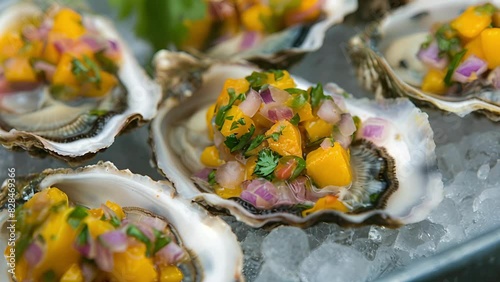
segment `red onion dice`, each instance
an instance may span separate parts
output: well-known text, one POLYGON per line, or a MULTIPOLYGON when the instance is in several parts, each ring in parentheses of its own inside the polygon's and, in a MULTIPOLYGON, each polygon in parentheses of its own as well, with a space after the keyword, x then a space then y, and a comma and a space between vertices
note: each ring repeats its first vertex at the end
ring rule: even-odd
POLYGON ((220 186, 225 188, 229 188, 233 189, 238 187, 243 181, 245 176, 245 170, 242 164, 236 161, 230 161, 218 167, 215 175, 215 179, 220 186))
POLYGON ((422 49, 418 52, 417 56, 423 63, 432 68, 441 69, 441 70, 445 68, 448 64, 448 60, 446 56, 440 57, 439 54, 439 48, 436 42, 434 40, 426 49, 422 49))
POLYGON ((487 69, 487 63, 483 60, 473 55, 470 56, 458 66, 454 73, 452 77, 453 80, 463 83, 469 82, 476 79, 480 75, 484 73, 487 69))
POLYGON ((335 124, 340 121, 341 117, 341 112, 339 108, 337 106, 334 101, 330 100, 324 100, 320 106, 317 112, 318 117, 330 124, 335 124))
POLYGON ((259 109, 261 105, 262 101, 261 97, 255 90, 251 89, 249 93, 246 95, 246 99, 238 106, 242 112, 246 115, 252 118, 259 109))
POLYGON ((338 124, 338 128, 341 134, 345 136, 350 136, 356 131, 356 127, 352 117, 350 114, 343 114, 342 113, 340 122, 338 124))

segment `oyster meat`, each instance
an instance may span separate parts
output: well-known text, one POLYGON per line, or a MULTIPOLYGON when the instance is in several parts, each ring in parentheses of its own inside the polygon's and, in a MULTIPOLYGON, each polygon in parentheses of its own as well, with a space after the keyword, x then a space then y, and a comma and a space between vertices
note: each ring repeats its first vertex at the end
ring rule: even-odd
MULTIPOLYGON (((178 197, 169 182, 155 182, 147 177, 133 174, 129 171, 121 171, 108 162, 73 170, 65 169, 46 170, 40 174, 17 178, 15 189, 12 182, 6 180, 2 187, 2 206, 1 219, 2 225, 8 224, 7 219, 14 217, 18 220, 16 232, 28 232, 22 227, 32 221, 43 220, 44 213, 42 207, 49 205, 54 210, 43 224, 37 227, 42 237, 57 233, 60 240, 56 242, 37 241, 40 236, 17 237, 18 243, 28 238, 30 245, 42 245, 41 253, 29 247, 23 251, 31 255, 39 253, 37 265, 32 270, 31 275, 50 272, 57 277, 73 272, 81 267, 85 275, 89 275, 89 265, 86 268, 78 263, 71 267, 74 271, 66 270, 67 262, 74 258, 79 254, 91 258, 100 269, 113 269, 105 272, 90 272, 99 275, 109 275, 121 281, 138 281, 130 276, 125 280, 118 278, 125 273, 134 273, 134 268, 128 270, 125 265, 132 260, 141 260, 134 263, 140 271, 141 278, 146 279, 151 273, 153 257, 140 251, 142 246, 150 246, 160 272, 177 282, 184 275, 183 281, 242 281, 242 253, 236 238, 230 227, 219 218, 208 216, 204 209, 178 197), (65 249, 57 249, 62 243, 82 239, 86 225, 90 232, 85 244, 75 244, 80 247, 70 255, 65 249), (12 211, 13 202, 8 200, 7 193, 15 194, 16 204, 19 208, 26 200, 26 209, 34 209, 35 213, 23 216, 22 210, 12 211), (64 222, 56 227, 50 223, 58 220, 59 214, 63 214, 64 222), (57 254, 64 255, 66 260, 60 263, 52 257, 57 254), (76 237, 69 236, 74 228, 83 231, 76 237), (79 206, 67 208, 67 200, 79 206), (162 243, 166 249, 157 249, 158 242, 162 243), (120 234, 125 234, 130 237, 124 241, 120 234), (171 238, 170 243, 164 244, 168 241, 158 238, 171 238), (67 232, 58 234, 56 230, 63 231, 66 227, 67 232), (88 252, 85 246, 97 250, 88 252), (136 254, 127 258, 127 252, 136 254), (50 254, 43 251, 47 249, 51 250, 50 254), (114 227, 116 232, 109 233, 114 227), (110 252, 113 257, 106 256, 110 252)), ((35 263, 36 255, 25 259, 18 259, 16 275, 23 275, 22 263, 35 263)), ((7 248, 7 228, 2 228, 2 249, 7 248)), ((1 272, 6 273, 6 263, 2 263, 1 272)))
MULTIPOLYGON (((215 132, 213 141, 208 135, 211 130, 204 119, 208 109, 215 101, 221 101, 228 79, 237 84, 243 77, 250 81, 259 76, 258 69, 247 65, 213 64, 202 75, 202 85, 188 98, 180 102, 172 97, 165 101, 151 127, 152 144, 158 168, 174 185, 180 194, 210 207, 228 212, 251 226, 258 227, 274 222, 303 226, 307 226, 319 221, 334 221, 344 225, 379 224, 393 227, 422 220, 442 199, 442 186, 441 175, 437 169, 432 131, 428 122, 427 116, 406 99, 386 100, 378 102, 353 99, 341 89, 332 83, 325 86, 326 101, 333 98, 343 111, 358 118, 357 134, 342 137, 334 129, 332 136, 340 151, 340 145, 350 152, 350 157, 345 157, 341 165, 347 163, 352 179, 344 183, 328 185, 312 185, 308 177, 316 184, 323 182, 321 178, 330 170, 341 171, 335 164, 319 165, 314 170, 323 175, 318 177, 309 172, 301 177, 307 184, 298 188, 292 184, 298 180, 278 175, 276 171, 281 162, 277 162, 274 178, 268 174, 255 172, 243 176, 241 185, 234 190, 226 189, 234 183, 217 174, 222 167, 234 171, 243 165, 245 170, 249 167, 252 145, 258 137, 258 124, 247 143, 242 145, 250 155, 238 154, 243 137, 238 135, 238 146, 227 131, 215 132), (215 175, 217 183, 224 182, 227 187, 210 185, 215 180, 204 167, 211 161, 201 160, 204 156, 218 155, 213 149, 214 141, 222 162, 211 166, 218 167, 215 175), (272 199, 277 193, 260 194, 252 190, 252 182, 269 185, 269 179, 279 191, 278 200, 272 199), (232 153, 220 149, 220 142, 236 145, 232 153), (259 194, 256 201, 244 196, 242 191, 259 194), (297 197, 294 188, 305 193, 305 197, 297 197), (282 186, 275 179, 285 179, 282 186), (376 127, 382 130, 377 133, 373 132, 376 127)), ((308 162, 305 152, 333 146, 324 143, 331 139, 325 138, 310 144, 311 148, 302 146, 303 154, 296 155, 308 162)), ((308 82, 295 77, 296 89, 318 89, 308 82)), ((272 151, 280 152, 276 158, 284 157, 295 148, 293 142, 286 145, 283 152, 271 146, 272 151)), ((289 133, 275 129, 276 136, 266 133, 267 144, 289 133)), ((262 121, 248 120, 243 116, 241 129, 262 121)), ((254 90, 240 90, 246 98, 254 90)), ((283 119, 292 122, 291 115, 283 119)), ((264 104, 260 111, 270 105, 264 104)), ((289 90, 298 94, 300 90, 289 90)), ((288 76, 288 72, 283 72, 284 77, 288 76)), ((299 126, 307 126, 303 121, 299 126)), ((230 114, 228 118, 238 116, 230 114)), ((258 161, 262 160, 259 152, 258 161)), ((190 79, 180 79, 185 82, 190 79)), ((233 131, 238 129, 232 126, 233 131)))
POLYGON ((33 154, 49 154, 59 158, 76 162, 89 158, 112 144, 116 136, 126 129, 137 126, 154 117, 161 97, 160 87, 148 77, 139 65, 127 46, 107 19, 87 13, 81 13, 66 7, 56 5, 44 10, 30 3, 24 2, 18 4, 10 5, 3 4, 4 8, 0 20, 0 143, 6 148, 26 150, 33 154))
POLYGON ((349 43, 349 54, 356 68, 357 75, 364 87, 374 92, 377 97, 411 97, 416 103, 429 104, 462 117, 476 111, 483 113, 496 122, 500 119, 500 90, 494 85, 500 70, 495 62, 495 52, 489 34, 498 30, 494 22, 498 14, 499 1, 491 1, 487 5, 485 1, 439 1, 414 1, 386 16, 382 21, 372 24, 363 32, 352 38, 349 43), (478 28, 478 34, 468 33, 474 22, 479 22, 482 18, 487 26, 478 28), (476 15, 479 21, 468 21, 476 15), (485 42, 481 48, 481 40, 485 42))

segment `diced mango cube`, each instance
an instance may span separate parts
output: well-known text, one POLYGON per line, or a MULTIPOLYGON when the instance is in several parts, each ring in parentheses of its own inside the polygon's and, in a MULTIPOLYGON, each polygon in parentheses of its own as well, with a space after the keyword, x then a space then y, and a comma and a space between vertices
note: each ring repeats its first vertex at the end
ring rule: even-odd
POLYGON ((278 122, 274 125, 267 131, 265 135, 269 137, 274 133, 281 133, 276 141, 274 138, 268 138, 267 141, 269 145, 269 148, 282 156, 286 156, 293 155, 298 157, 302 157, 302 153, 301 134, 298 128, 286 120, 283 120, 278 122))
POLYGON ((226 188, 218 186, 214 188, 215 193, 222 198, 226 199, 240 196, 242 191, 241 187, 231 188, 226 188))
POLYGON ((315 118, 312 112, 312 108, 310 103, 308 102, 307 102, 295 112, 299 115, 300 119, 301 122, 305 121, 309 121, 314 119, 315 118))
MULTIPOLYGON (((241 93, 246 93, 249 89, 250 85, 248 81, 246 79, 242 78, 243 79, 227 79, 224 84, 222 91, 221 91, 216 103, 217 104, 217 108, 221 108, 220 107, 228 104, 230 99, 229 92, 228 94, 228 89, 232 88, 237 96, 241 93)), ((241 102, 236 100, 235 105, 237 105, 241 102)))
POLYGON ((296 86, 295 82, 291 76, 290 75, 288 71, 284 70, 283 71, 283 76, 277 79, 275 79, 275 74, 272 72, 267 73, 267 83, 271 85, 280 89, 282 89, 295 88, 296 86))
POLYGON ((121 220, 125 217, 125 214, 121 206, 114 202, 107 200, 109 201, 106 201, 105 205, 113 211, 120 221, 121 220))
POLYGON ((77 79, 73 73, 72 70, 72 62, 74 58, 72 55, 68 54, 64 54, 61 58, 58 64, 55 72, 53 76, 53 85, 65 85, 74 87, 78 87, 79 84, 77 79))
POLYGON ((68 8, 62 8, 54 17, 54 22, 52 30, 54 32, 62 34, 71 39, 75 39, 81 36, 85 33, 85 28, 82 22, 82 16, 73 10, 68 8))
POLYGON ((430 69, 424 78, 421 87, 422 91, 437 94, 445 94, 447 90, 447 87, 444 81, 444 79, 446 75, 446 70, 444 70, 430 69))
POLYGON ((87 82, 81 86, 81 94, 86 97, 100 97, 104 96, 110 92, 118 83, 117 79, 114 75, 104 71, 100 70, 100 83, 91 83, 87 82))
POLYGON ((226 113, 224 122, 222 126, 221 131, 222 135, 226 137, 234 133, 238 138, 247 133, 252 125, 254 124, 251 118, 247 116, 242 112, 238 106, 232 106, 226 113))
POLYGON ((350 184, 352 180, 352 174, 349 160, 349 156, 346 150, 337 142, 335 142, 333 147, 325 149, 321 147, 309 153, 306 157, 306 167, 307 173, 320 188, 331 185, 336 186, 346 186, 350 184))
POLYGON ((130 245, 125 252, 117 252, 113 253, 113 258, 114 264, 113 269, 110 274, 112 277, 111 281, 134 282, 146 282, 157 281, 158 277, 153 260, 146 256, 146 246, 142 243, 130 245))
POLYGON ((224 162, 224 161, 220 159, 218 149, 214 146, 209 146, 204 149, 200 157, 202 164, 208 167, 217 167, 225 163, 224 162))
POLYGON ((173 265, 168 265, 164 266, 160 266, 160 282, 178 282, 182 281, 183 277, 181 270, 177 267, 173 265))
POLYGON ((63 275, 60 280, 60 282, 83 282, 84 280, 83 274, 78 264, 73 264, 63 275))
POLYGON ((256 156, 251 156, 251 157, 247 159, 247 161, 245 165, 245 180, 250 180, 256 177, 252 174, 254 173, 257 162, 258 157, 256 156))
POLYGON ((30 63, 29 58, 25 57, 14 57, 5 62, 4 74, 7 81, 13 83, 22 83, 26 82, 29 83, 33 83, 37 82, 37 76, 30 63))
POLYGON ((301 4, 297 7, 288 11, 285 15, 285 25, 290 26, 295 24, 313 21, 317 19, 320 15, 322 10, 320 5, 318 5, 319 0, 303 0, 298 2, 301 4), (305 15, 302 17, 296 17, 297 14, 305 15))
POLYGON ((333 132, 333 126, 325 121, 319 118, 315 118, 315 119, 305 121, 303 124, 305 130, 306 130, 308 137, 308 139, 312 142, 316 141, 322 138, 331 136, 333 132))
POLYGON ((489 28, 484 30, 481 34, 481 39, 484 56, 488 63, 489 68, 492 69, 500 66, 500 58, 499 54, 500 46, 500 28, 489 28))
POLYGON ((88 217, 85 217, 84 221, 87 225, 89 230, 89 232, 92 238, 96 238, 100 235, 110 231, 114 230, 113 226, 110 222, 106 221, 100 220, 100 218, 96 218, 91 216, 86 216, 88 217))
POLYGON ((254 31, 265 32, 265 26, 262 20, 263 17, 270 18, 272 15, 272 11, 270 7, 266 5, 254 5, 242 12, 241 19, 243 24, 247 30, 254 31))
POLYGON ((343 212, 348 212, 349 210, 342 202, 338 200, 338 198, 332 195, 328 195, 324 197, 319 199, 318 199, 314 206, 311 208, 303 211, 301 215, 306 216, 317 211, 328 209, 333 210, 337 210, 343 212))
POLYGON ((480 13, 476 11, 476 7, 473 6, 468 8, 458 17, 451 22, 451 27, 455 29, 459 32, 460 36, 464 38, 465 40, 469 40, 477 36, 486 28, 491 24, 492 20, 491 14, 484 13, 480 13))
POLYGON ((463 60, 465 60, 472 55, 474 55, 479 58, 481 59, 485 59, 485 56, 483 50, 481 36, 477 36, 467 43, 464 47, 467 51, 464 57, 463 56, 463 60))
POLYGON ((0 61, 16 56, 21 48, 25 45, 19 33, 15 32, 9 32, 0 37, 0 61))

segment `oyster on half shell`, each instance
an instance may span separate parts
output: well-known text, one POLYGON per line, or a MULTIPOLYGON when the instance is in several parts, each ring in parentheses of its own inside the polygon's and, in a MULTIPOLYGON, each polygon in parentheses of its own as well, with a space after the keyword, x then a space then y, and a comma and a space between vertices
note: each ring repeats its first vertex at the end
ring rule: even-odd
MULTIPOLYGON (((319 221, 333 221, 343 225, 379 224, 394 227, 423 220, 431 210, 441 201, 443 184, 437 167, 434 149, 433 133, 427 120, 427 116, 406 99, 387 100, 374 102, 364 99, 359 100, 351 98, 345 100, 348 112, 360 118, 362 123, 368 120, 382 122, 386 128, 380 138, 364 137, 360 132, 350 147, 353 176, 352 185, 344 191, 343 199, 355 208, 346 213, 334 210, 320 210, 304 216, 299 205, 283 205, 268 209, 260 209, 236 197, 224 199, 194 180, 193 175, 204 167, 200 161, 200 156, 205 147, 213 145, 207 136, 207 127, 205 121, 206 110, 217 98, 226 79, 246 77, 257 69, 246 65, 213 64, 202 74, 202 84, 190 97, 180 102, 173 98, 167 99, 161 107, 158 115, 152 123, 151 130, 151 139, 156 163, 159 169, 174 185, 177 191, 183 196, 220 211, 228 212, 240 220, 254 227, 259 227, 269 223, 283 223, 300 226, 307 226, 319 221), (370 199, 371 194, 380 195, 376 200, 370 199)), ((344 91, 332 83, 325 87, 330 95, 345 95, 344 91)), ((311 84, 295 77, 298 89, 307 89, 311 84)), ((159 63, 162 57, 157 57, 155 62, 159 63)), ((178 81, 186 82, 190 79, 182 79, 178 81)))
MULTIPOLYGON (((319 49, 323 43, 326 31, 333 25, 342 21, 345 16, 355 11, 358 6, 357 0, 319 0, 317 1, 302 1, 310 3, 316 2, 313 6, 321 5, 321 14, 317 20, 307 23, 298 23, 291 25, 280 31, 266 34, 258 31, 240 31, 226 38, 222 38, 216 39, 216 43, 212 42, 212 46, 207 49, 199 50, 211 59, 232 60, 243 60, 250 61, 258 65, 268 67, 286 67, 298 59, 305 53, 319 49)), ((313 14, 314 7, 309 7, 295 18, 306 18, 313 14)), ((217 7, 213 8, 223 10, 223 8, 216 5, 223 5, 225 1, 208 1, 217 7)), ((242 2, 242 6, 249 5, 262 6, 262 5, 249 2, 249 3, 242 2)), ((237 2, 231 1, 226 1, 232 5, 237 2)), ((235 21, 241 24, 242 18, 235 21)), ((261 14, 260 21, 265 16, 261 14)), ((237 14, 239 8, 235 8, 237 14)), ((235 18, 243 17, 240 15, 235 18)))
MULTIPOLYGON (((454 113, 462 117, 474 111, 483 113, 489 118, 495 121, 500 120, 500 91, 480 85, 472 88, 465 93, 454 95, 441 95, 425 92, 420 88, 426 69, 416 57, 421 44, 425 42, 433 24, 448 22, 458 16, 469 6, 488 2, 467 0, 451 1, 442 0, 430 1, 414 1, 392 12, 379 22, 371 24, 367 29, 351 39, 349 43, 348 51, 355 67, 357 76, 364 87, 374 92, 377 98, 384 97, 408 97, 417 103, 429 104, 442 110, 454 113)), ((500 1, 488 1, 498 7, 500 1)))
MULTIPOLYGON (((14 38, 19 35, 14 34, 12 30, 20 29, 22 36, 50 38, 35 42, 42 45, 41 54, 49 54, 48 48, 55 48, 51 54, 59 54, 61 60, 53 65, 47 61, 45 56, 36 55, 28 59, 40 64, 41 72, 36 76, 53 77, 58 73, 63 56, 71 55, 77 49, 92 50, 92 56, 101 52, 91 49, 99 47, 104 42, 110 49, 105 49, 103 55, 111 49, 119 58, 113 68, 113 75, 100 70, 95 70, 93 65, 82 59, 88 65, 81 65, 80 71, 96 75, 87 79, 96 79, 96 92, 104 88, 106 77, 118 82, 106 92, 94 96, 82 89, 82 96, 74 97, 66 93, 65 82, 71 83, 71 76, 58 86, 61 91, 56 91, 53 84, 37 81, 35 86, 23 82, 24 87, 10 88, 5 86, 5 75, 11 58, 7 56, 2 63, 2 84, 0 91, 0 143, 5 147, 11 149, 21 149, 37 155, 49 154, 68 161, 77 162, 91 157, 112 144, 115 137, 125 130, 140 125, 154 117, 161 97, 161 89, 142 69, 109 20, 89 13, 81 13, 82 24, 86 30, 83 36, 72 39, 65 38, 51 41, 54 21, 47 15, 61 11, 65 7, 55 6, 43 11, 36 5, 26 2, 12 5, 4 5, 0 19, 0 36, 7 38, 7 34, 14 38)), ((74 12, 66 12, 65 17, 74 17, 74 12)), ((79 79, 75 70, 71 69, 66 72, 72 73, 79 79)), ((3 40, 2 45, 9 41, 3 40)), ((16 58, 23 56, 18 53, 16 58)))
MULTIPOLYGON (((184 281, 244 281, 242 274, 243 255, 236 238, 230 227, 220 218, 210 216, 199 206, 179 197, 169 182, 155 182, 148 177, 134 174, 127 170, 120 171, 112 163, 107 162, 74 170, 66 169, 49 169, 39 174, 17 179, 15 196, 18 206, 32 197, 35 193, 49 187, 56 187, 67 194, 70 202, 87 207, 94 207, 109 200, 123 207, 128 217, 139 216, 144 213, 163 219, 167 222, 177 242, 189 255, 187 262, 180 265, 184 275, 184 281)), ((9 217, 9 204, 12 205, 7 194, 12 192, 10 181, 5 181, 2 187, 0 203, 3 208, 0 214, 0 220, 4 225, 9 217)), ((4 250, 7 243, 7 228, 2 228, 0 249, 4 250)), ((5 260, 0 269, 4 278, 7 270, 5 260)))

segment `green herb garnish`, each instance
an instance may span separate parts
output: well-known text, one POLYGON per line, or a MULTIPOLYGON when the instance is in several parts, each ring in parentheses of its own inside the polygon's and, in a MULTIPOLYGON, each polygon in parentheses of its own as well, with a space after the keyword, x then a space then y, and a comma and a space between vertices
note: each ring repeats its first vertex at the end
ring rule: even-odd
POLYGON ((77 79, 82 83, 93 83, 99 88, 101 84, 101 78, 100 69, 98 65, 87 56, 85 54, 83 57, 83 61, 76 58, 73 58, 71 62, 72 65, 71 70, 77 79))
POLYGON ((452 84, 451 79, 453 74, 455 70, 458 66, 461 60, 466 53, 468 51, 465 49, 463 50, 454 56, 451 62, 448 67, 448 68, 444 81, 447 86, 449 86, 452 84))
POLYGON ((278 81, 282 79, 284 75, 284 72, 281 70, 271 70, 271 71, 274 75, 275 82, 276 81, 278 81))
POLYGON ((146 246, 147 251, 146 252, 146 256, 148 256, 148 258, 151 254, 151 242, 149 238, 138 228, 134 225, 129 225, 126 231, 127 235, 131 236, 144 243, 146 246))
POLYGON ((75 229, 78 227, 83 219, 88 216, 88 213, 86 208, 81 206, 75 206, 73 210, 68 216, 67 221, 70 226, 75 229))
POLYGON ((494 14, 495 13, 497 9, 496 8, 493 4, 489 3, 486 3, 486 4, 479 6, 474 9, 477 13, 490 15, 490 16, 494 14))
POLYGON ((295 109, 301 108, 302 107, 306 104, 309 99, 309 95, 307 91, 301 89, 295 88, 289 88, 284 90, 286 91, 294 97, 291 101, 289 106, 295 109))
POLYGON ((82 246, 88 243, 88 239, 90 235, 89 232, 88 225, 86 224, 84 224, 82 229, 78 235, 77 234, 76 240, 75 242, 77 246, 82 246))
POLYGON ((44 273, 43 272, 42 278, 42 282, 55 282, 57 281, 55 272, 53 270, 49 270, 44 273))
POLYGON ((219 110, 217 112, 215 119, 215 124, 221 129, 223 125, 225 120, 226 114, 236 101, 237 100, 244 100, 246 95, 242 93, 238 95, 236 95, 235 90, 232 88, 228 88, 227 91, 229 95, 230 99, 227 105, 221 106, 219 110))
POLYGON ((332 98, 331 97, 324 94, 323 88, 321 82, 311 89, 311 105, 313 108, 317 108, 321 103, 324 100, 332 100, 332 98))
POLYGON ((250 83, 250 87, 257 91, 261 89, 267 82, 267 74, 260 72, 255 72, 255 71, 249 76, 245 77, 246 80, 250 83))
POLYGON ((208 178, 208 183, 212 186, 214 186, 216 183, 215 176, 216 170, 213 170, 209 173, 208 178))
POLYGON ((296 113, 292 118, 291 120, 290 118, 290 123, 296 126, 298 125, 300 121, 300 117, 298 113, 296 113))
POLYGON ((121 224, 121 223, 117 216, 112 216, 109 222, 115 227, 119 227, 121 224))
POLYGON ((256 166, 253 173, 261 177, 268 179, 272 178, 273 176, 272 174, 278 164, 280 158, 279 154, 278 154, 271 150, 266 148, 267 149, 264 149, 259 152, 257 161, 256 166))
POLYGON ((224 143, 230 150, 230 152, 234 152, 242 149, 249 144, 250 141, 255 131, 255 126, 251 125, 248 132, 242 135, 241 138, 237 138, 235 134, 232 134, 228 136, 224 142, 224 143))
POLYGON ((153 251, 153 255, 171 242, 171 238, 167 236, 161 232, 155 229, 153 229, 153 232, 155 236, 155 241, 153 251))

